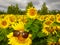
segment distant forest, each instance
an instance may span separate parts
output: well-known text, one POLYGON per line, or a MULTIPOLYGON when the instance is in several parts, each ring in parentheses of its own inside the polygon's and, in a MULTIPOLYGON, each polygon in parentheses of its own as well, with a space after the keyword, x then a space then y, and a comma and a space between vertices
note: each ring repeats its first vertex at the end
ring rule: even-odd
MULTIPOLYGON (((8 6, 6 13, 5 11, 1 11, 0 9, 0 14, 14 14, 25 15, 27 11, 27 9, 31 8, 29 7, 34 7, 35 8, 32 2, 29 2, 26 7, 25 10, 21 10, 18 6, 18 4, 14 5, 16 6, 12 5, 8 6)), ((53 15, 60 14, 60 10, 49 10, 48 7, 47 8, 45 1, 42 5, 41 9, 36 11, 38 12, 37 13, 40 15, 53 14, 53 15)))

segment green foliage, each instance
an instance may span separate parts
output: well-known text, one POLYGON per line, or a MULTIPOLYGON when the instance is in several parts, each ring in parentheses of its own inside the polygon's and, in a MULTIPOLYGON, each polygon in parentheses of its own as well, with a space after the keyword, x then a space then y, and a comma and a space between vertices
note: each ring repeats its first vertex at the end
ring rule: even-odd
POLYGON ((40 10, 38 10, 37 14, 39 15, 40 14, 40 10))
POLYGON ((46 37, 46 34, 45 34, 40 31, 37 36, 40 38, 46 37))
POLYGON ((15 6, 12 5, 8 7, 7 13, 10 14, 19 14, 20 12, 18 5, 17 3, 15 6))
POLYGON ((52 14, 55 15, 57 14, 57 11, 55 10, 53 10, 49 12, 52 14))
POLYGON ((33 42, 32 45, 47 45, 47 41, 46 43, 47 40, 43 38, 39 38, 37 37, 31 42, 33 42))
POLYGON ((29 19, 28 20, 28 21, 26 25, 25 26, 26 29, 30 29, 28 30, 36 33, 39 31, 41 31, 42 27, 42 22, 36 19, 37 20, 29 19))
MULTIPOLYGON (((25 27, 28 31, 29 29, 30 34, 31 32, 33 36, 32 39, 33 39, 38 35, 41 30, 42 28, 42 22, 36 19, 37 20, 29 19, 28 23, 25 25, 25 27)), ((40 36, 38 36, 38 37, 39 37, 40 36)))
POLYGON ((10 28, 5 29, 1 29, 0 27, 0 44, 3 45, 8 45, 8 43, 7 34, 8 34, 14 30, 12 29, 8 29, 10 28))
POLYGON ((47 38, 47 42, 58 42, 59 36, 58 38, 57 34, 50 34, 47 38))
MULTIPOLYGON (((47 43, 52 42, 58 42, 58 40, 60 37, 60 31, 56 31, 57 33, 54 32, 54 33, 55 34, 51 33, 48 35, 46 35, 46 34, 42 32, 42 29, 43 25, 42 27, 43 22, 36 19, 35 20, 33 19, 28 19, 28 21, 26 25, 25 26, 26 30, 28 30, 32 35, 32 45, 47 45, 47 43)), ((53 26, 60 25, 60 23, 55 22, 54 21, 53 26)))
POLYGON ((6 12, 2 11, 0 11, 0 14, 6 14, 6 12))
POLYGON ((44 2, 41 8, 40 14, 44 15, 47 14, 48 14, 48 9, 45 2, 44 2))
POLYGON ((29 2, 27 6, 26 5, 26 10, 30 8, 30 7, 34 7, 32 2, 29 2))
POLYGON ((54 22, 56 26, 57 25, 60 26, 60 23, 56 22, 54 22))
POLYGON ((57 31, 57 37, 60 38, 60 31, 57 31))
POLYGON ((32 45, 43 45, 46 44, 46 39, 45 38, 46 38, 46 35, 44 33, 42 33, 41 29, 42 30, 42 28, 43 26, 42 26, 42 22, 36 19, 34 20, 33 19, 28 19, 28 23, 25 25, 26 30, 28 30, 30 33, 32 33, 32 39, 33 41, 32 41, 32 45), (43 44, 43 43, 45 43, 43 44), (45 40, 44 39, 45 39, 45 40))

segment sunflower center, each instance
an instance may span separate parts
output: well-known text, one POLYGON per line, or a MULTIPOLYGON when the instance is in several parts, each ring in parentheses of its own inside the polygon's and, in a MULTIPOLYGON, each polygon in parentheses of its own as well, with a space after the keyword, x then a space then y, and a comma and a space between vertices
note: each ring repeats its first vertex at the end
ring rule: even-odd
POLYGON ((49 31, 50 33, 54 32, 54 29, 50 29, 49 31))
POLYGON ((30 13, 31 16, 34 16, 36 12, 35 11, 34 9, 31 9, 29 13, 30 13))
POLYGON ((18 36, 18 41, 23 43, 24 41, 25 43, 25 38, 21 37, 23 36, 18 36))
POLYGON ((50 25, 51 23, 51 21, 48 21, 44 24, 50 25))
POLYGON ((22 22, 25 23, 28 21, 26 19, 22 19, 22 22))
POLYGON ((52 21, 54 21, 54 18, 52 17, 49 19, 52 21))
POLYGON ((45 27, 46 30, 51 33, 55 31, 54 30, 53 27, 45 27))
POLYGON ((43 15, 42 17, 40 17, 41 20, 45 20, 44 19, 43 15))
POLYGON ((10 21, 13 22, 14 22, 14 18, 12 17, 10 17, 10 21))
POLYGON ((7 24, 7 22, 6 21, 2 21, 2 25, 6 26, 7 24))
POLYGON ((60 18, 58 18, 58 21, 60 21, 60 18))
POLYGON ((49 30, 49 27, 45 27, 46 30, 49 30))

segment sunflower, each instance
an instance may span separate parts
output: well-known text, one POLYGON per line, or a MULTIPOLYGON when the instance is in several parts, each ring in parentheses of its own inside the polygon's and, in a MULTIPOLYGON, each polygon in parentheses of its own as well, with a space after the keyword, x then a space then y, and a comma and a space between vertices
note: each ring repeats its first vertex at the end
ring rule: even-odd
POLYGON ((60 23, 60 16, 56 16, 56 22, 60 23))
POLYGON ((45 16, 44 15, 40 15, 42 16, 39 16, 39 20, 44 21, 45 20, 45 16))
POLYGON ((5 15, 0 15, 0 19, 3 19, 5 15))
POLYGON ((56 17, 60 17, 60 14, 57 14, 56 17))
POLYGON ((18 22, 23 22, 24 24, 27 23, 27 16, 26 15, 22 15, 17 18, 18 22))
POLYGON ((10 24, 14 24, 16 21, 16 16, 11 14, 11 15, 4 16, 6 17, 4 18, 8 20, 10 24))
POLYGON ((58 41, 59 43, 60 41, 60 37, 58 41))
POLYGON ((31 45, 32 41, 31 38, 31 34, 29 34, 27 38, 18 37, 20 38, 16 37, 15 36, 14 38, 13 33, 12 31, 9 35, 6 36, 10 39, 9 40, 8 44, 15 45, 31 45))
POLYGON ((42 32, 46 34, 46 35, 53 34, 57 33, 53 26, 44 25, 42 31, 42 32))
POLYGON ((0 26, 1 28, 5 28, 9 27, 10 24, 9 23, 6 19, 2 19, 1 21, 0 19, 0 26))
POLYGON ((32 7, 28 9, 27 11, 27 15, 30 19, 31 18, 35 19, 37 15, 37 10, 34 8, 32 7))
POLYGON ((43 25, 43 27, 42 32, 46 34, 47 36, 49 33, 46 28, 46 27, 49 28, 49 26, 45 25, 43 25))
POLYGON ((55 20, 55 16, 54 15, 50 15, 50 19, 53 23, 55 20))
POLYGON ((53 22, 50 20, 45 21, 43 24, 48 25, 52 25, 53 22))
POLYGON ((24 30, 24 23, 22 22, 18 22, 20 23, 14 23, 12 26, 13 29, 16 30, 24 30))
POLYGON ((45 29, 41 29, 43 30, 41 31, 47 35, 50 33, 45 29))
POLYGON ((24 17, 23 15, 19 15, 19 17, 17 14, 17 21, 22 21, 24 17))
POLYGON ((51 15, 45 15, 45 21, 49 20, 50 16, 51 15))
POLYGON ((25 14, 23 19, 24 20, 22 20, 25 25, 27 22, 27 16, 25 14))
POLYGON ((56 31, 60 31, 60 26, 56 25, 57 26, 53 26, 53 27, 56 31))

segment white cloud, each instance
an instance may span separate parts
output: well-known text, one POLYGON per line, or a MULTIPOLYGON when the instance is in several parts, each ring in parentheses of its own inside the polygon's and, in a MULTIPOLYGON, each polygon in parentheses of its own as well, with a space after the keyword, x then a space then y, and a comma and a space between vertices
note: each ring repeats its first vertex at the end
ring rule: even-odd
POLYGON ((24 9, 25 9, 26 6, 28 2, 32 1, 33 5, 38 9, 40 9, 44 1, 45 3, 46 1, 47 6, 50 10, 53 9, 59 9, 60 7, 60 0, 0 0, 0 10, 6 10, 8 6, 12 5, 10 4, 15 5, 17 3, 19 7, 19 8, 24 9))

